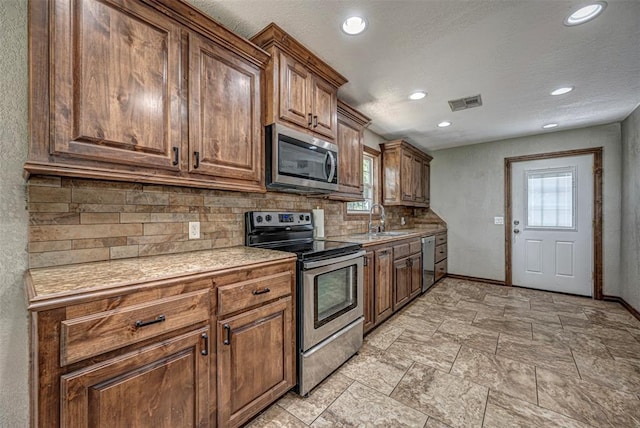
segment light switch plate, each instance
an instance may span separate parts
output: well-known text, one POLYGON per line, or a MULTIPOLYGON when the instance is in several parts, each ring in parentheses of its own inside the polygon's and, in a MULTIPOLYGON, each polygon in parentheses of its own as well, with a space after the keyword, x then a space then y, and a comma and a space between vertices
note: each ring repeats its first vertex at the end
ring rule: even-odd
POLYGON ((200 222, 189 222, 189 239, 199 239, 200 237, 200 222))
POLYGON ((494 217, 494 224, 497 225, 503 225, 504 223, 504 218, 501 216, 498 216, 494 217))

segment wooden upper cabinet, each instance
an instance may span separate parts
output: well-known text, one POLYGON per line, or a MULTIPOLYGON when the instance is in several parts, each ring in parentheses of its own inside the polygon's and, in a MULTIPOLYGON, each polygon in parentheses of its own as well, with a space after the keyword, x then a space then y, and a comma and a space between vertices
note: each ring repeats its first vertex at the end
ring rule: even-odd
POLYGON ((309 103, 311 86, 310 82, 311 76, 309 72, 305 69, 303 65, 288 57, 282 53, 279 54, 280 74, 280 90, 279 115, 280 119, 285 120, 298 125, 307 129, 312 123, 312 119, 311 108, 309 103))
POLYGON ((363 196, 362 167, 363 162, 364 134, 364 129, 371 120, 347 104, 338 100, 337 143, 339 148, 338 165, 338 176, 339 192, 329 195, 331 199, 347 201, 362 200, 363 196))
POLYGON ((265 125, 280 121, 322 139, 334 142, 337 136, 337 91, 347 80, 274 23, 271 23, 260 32, 252 37, 251 41, 271 53, 271 59, 266 69, 266 79, 265 92, 266 98, 264 116, 265 125))
POLYGON ((333 87, 322 79, 318 77, 312 77, 311 82, 311 106, 312 120, 311 129, 315 132, 323 135, 332 140, 336 140, 337 130, 337 88, 333 87))
POLYGON ((400 205, 420 207, 428 207, 430 200, 429 194, 430 190, 429 179, 431 157, 403 140, 395 140, 381 145, 383 170, 383 204, 388 205, 400 205))
POLYGON ((177 171, 181 167, 174 159, 174 148, 179 151, 181 144, 181 101, 179 95, 181 59, 180 27, 170 19, 139 3, 131 2, 117 5, 97 0, 77 0, 72 8, 67 1, 57 1, 52 20, 56 30, 52 36, 52 112, 51 117, 53 132, 51 152, 78 158, 100 160, 134 166, 140 165, 177 171))
POLYGON ((189 33, 189 122, 190 144, 189 169, 191 173, 203 174, 226 180, 239 180, 243 186, 253 185, 259 187, 262 183, 262 155, 260 109, 260 68, 246 62, 230 51, 194 33, 189 33))
POLYGON ((226 29, 185 2, 170 0, 155 0, 151 2, 116 0, 39 0, 29 2, 30 92, 30 148, 25 170, 31 173, 248 191, 264 192, 261 109, 261 77, 269 57, 265 51, 226 29))

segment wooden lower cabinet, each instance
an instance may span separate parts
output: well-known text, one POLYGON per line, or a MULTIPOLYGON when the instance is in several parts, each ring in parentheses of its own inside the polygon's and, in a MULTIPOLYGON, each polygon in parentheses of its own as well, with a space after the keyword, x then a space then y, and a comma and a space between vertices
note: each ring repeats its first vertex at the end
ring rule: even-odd
POLYGON ((219 320, 217 324, 218 332, 217 354, 218 390, 218 426, 223 427, 241 425, 275 399, 294 386, 294 356, 292 319, 293 315, 291 296, 226 319, 219 320))
POLYGON ((210 400, 209 375, 209 343, 210 331, 208 326, 81 369, 62 376, 60 381, 61 401, 60 426, 69 428, 90 427, 204 427, 209 426, 209 404, 210 400))
MULTIPOLYGON (((95 289, 82 290, 75 294, 30 300, 32 349, 31 354, 31 426, 35 428, 78 427, 166 427, 233 427, 242 425, 295 385, 295 255, 283 260, 270 261, 198 274, 190 278, 180 277, 151 282, 134 282, 116 290, 100 289, 101 298, 96 299, 95 289)), ((33 289, 31 272, 27 272, 28 289, 33 289)), ((88 276, 94 268, 89 264, 81 275, 88 276)))
POLYGON ((421 253, 417 253, 405 258, 394 261, 394 311, 407 303, 421 293, 422 279, 421 253))
POLYGON ((393 312, 393 252, 392 248, 381 249, 375 250, 375 298, 374 315, 376 324, 389 317, 393 312))
POLYGON ((367 251, 365 255, 364 266, 364 293, 363 291, 364 299, 364 323, 363 327, 364 333, 368 331, 374 326, 375 320, 375 270, 374 251, 367 251))

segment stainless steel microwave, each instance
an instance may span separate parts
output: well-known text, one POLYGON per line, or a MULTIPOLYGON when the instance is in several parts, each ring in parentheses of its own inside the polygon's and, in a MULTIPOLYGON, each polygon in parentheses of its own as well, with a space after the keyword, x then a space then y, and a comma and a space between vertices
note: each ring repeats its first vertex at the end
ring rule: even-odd
POLYGON ((267 188, 273 190, 290 191, 300 193, 326 193, 338 190, 338 149, 337 145, 289 128, 279 124, 267 125, 265 136, 266 146, 265 150, 266 166, 265 171, 267 188))

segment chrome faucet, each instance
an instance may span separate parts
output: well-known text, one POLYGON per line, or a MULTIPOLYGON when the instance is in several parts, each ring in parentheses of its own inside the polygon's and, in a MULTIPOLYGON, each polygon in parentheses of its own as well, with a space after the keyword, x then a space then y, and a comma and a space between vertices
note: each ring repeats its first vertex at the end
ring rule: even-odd
POLYGON ((384 207, 380 204, 374 204, 371 206, 368 227, 368 234, 375 234, 377 228, 377 232, 383 232, 385 229, 385 222, 386 216, 384 207), (380 219, 379 226, 374 227, 372 217, 373 212, 376 207, 380 207, 380 219))

